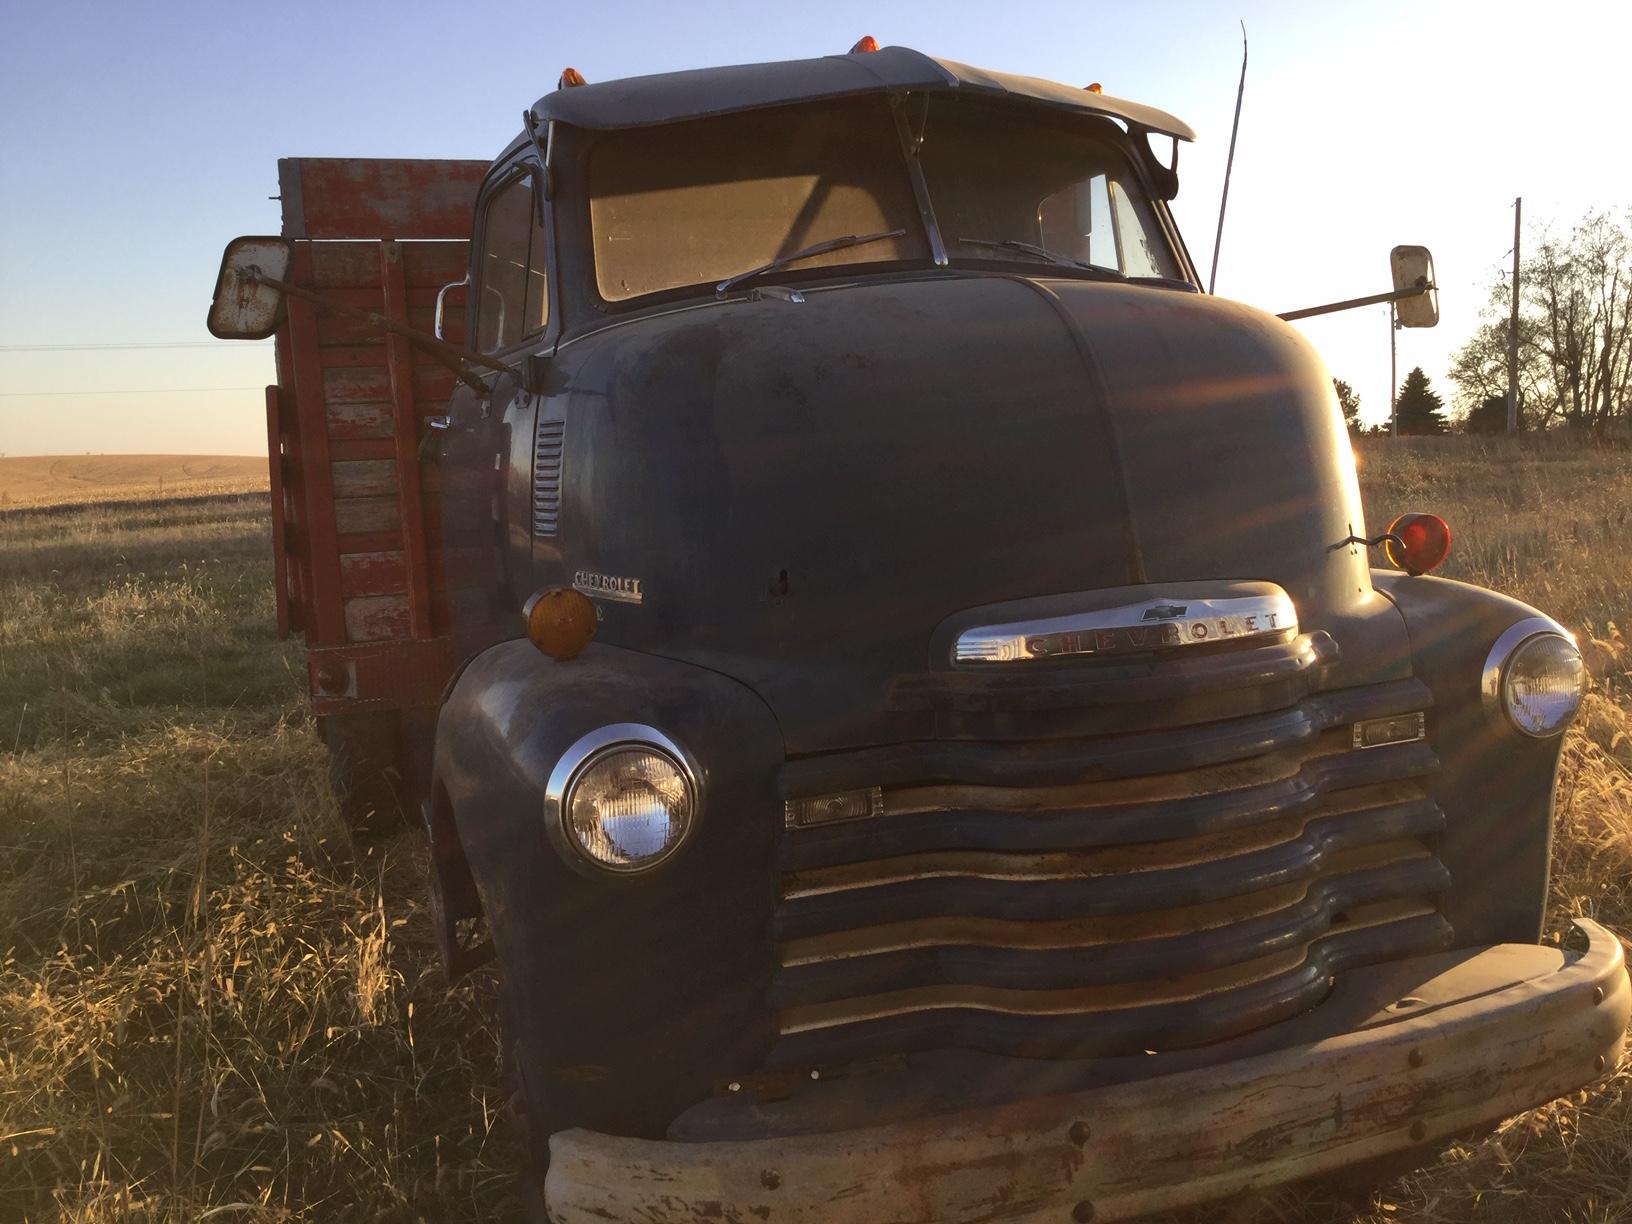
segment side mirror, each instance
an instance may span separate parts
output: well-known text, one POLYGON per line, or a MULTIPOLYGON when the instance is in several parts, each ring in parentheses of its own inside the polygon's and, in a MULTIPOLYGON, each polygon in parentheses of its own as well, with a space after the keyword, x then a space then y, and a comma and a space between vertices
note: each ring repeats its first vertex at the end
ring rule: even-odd
POLYGON ((1395 303, 1395 316, 1400 327, 1423 328, 1436 326, 1439 319, 1438 299, 1431 252, 1424 246, 1402 245, 1393 248, 1390 254, 1390 264, 1395 292, 1401 292, 1412 289, 1422 289, 1427 291, 1401 299, 1395 303))
POLYGON ((286 281, 292 255, 292 244, 282 237, 250 236, 233 239, 225 249, 207 321, 208 330, 219 339, 262 340, 275 332, 283 314, 284 296, 282 290, 253 278, 263 276, 286 281))

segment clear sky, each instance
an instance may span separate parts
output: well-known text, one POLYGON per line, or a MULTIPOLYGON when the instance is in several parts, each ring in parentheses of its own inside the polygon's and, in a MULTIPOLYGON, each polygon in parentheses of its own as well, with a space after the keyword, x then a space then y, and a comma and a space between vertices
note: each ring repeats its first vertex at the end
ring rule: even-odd
MULTIPOLYGON (((662 70, 843 52, 862 34, 981 66, 1104 87, 1184 116, 1201 138, 1181 152, 1177 216, 1204 274, 1209 262, 1240 58, 1238 17, 1247 23, 1252 59, 1219 272, 1219 292, 1277 311, 1387 289, 1387 250, 1404 241, 1432 247, 1442 288, 1440 328, 1399 333, 1401 373, 1421 363, 1449 401, 1448 355, 1468 337, 1511 246, 1513 197, 1525 197, 1525 217, 1567 225, 1587 209, 1632 206, 1632 159, 1625 156, 1626 59, 1632 40, 1629 0, 1277 2, 1236 3, 852 3, 446 3, 283 0, 275 5, 0 0, 0 453, 122 452, 258 453, 265 450, 261 386, 272 379, 269 348, 211 341, 202 323, 223 243, 238 233, 277 232, 275 159, 287 155, 491 158, 519 128, 519 115, 570 63, 595 80, 662 70)), ((1386 306, 1303 323, 1334 371, 1359 390, 1367 418, 1387 415, 1389 366, 1386 306)))

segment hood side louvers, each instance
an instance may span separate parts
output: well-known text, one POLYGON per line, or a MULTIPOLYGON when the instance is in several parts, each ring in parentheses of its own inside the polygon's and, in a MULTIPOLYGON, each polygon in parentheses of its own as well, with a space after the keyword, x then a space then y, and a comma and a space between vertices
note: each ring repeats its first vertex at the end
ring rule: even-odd
POLYGON ((533 482, 533 528, 535 536, 554 537, 559 533, 564 421, 540 419, 536 431, 533 482))

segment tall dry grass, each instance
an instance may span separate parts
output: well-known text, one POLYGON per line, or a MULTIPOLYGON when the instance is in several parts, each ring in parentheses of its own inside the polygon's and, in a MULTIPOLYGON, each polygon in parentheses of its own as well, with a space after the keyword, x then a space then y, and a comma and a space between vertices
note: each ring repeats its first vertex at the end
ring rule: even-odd
MULTIPOLYGON (((500 1109, 489 981, 442 985, 420 896, 423 862, 411 836, 359 855, 343 839, 325 784, 322 752, 304 710, 298 651, 275 641, 264 495, 184 503, 107 505, 0 514, 0 1221, 455 1221, 509 1216, 514 1144, 500 1109)), ((1373 527, 1400 509, 1437 510, 1457 531, 1449 574, 1511 590, 1595 638, 1595 689, 1567 744, 1560 786, 1554 925, 1582 912, 1632 933, 1632 658, 1614 631, 1632 629, 1632 460, 1623 452, 1452 439, 1368 444, 1359 457, 1373 527)), ((1632 1110, 1625 1073, 1601 1088, 1528 1114, 1366 1203, 1344 1203, 1296 1190, 1227 1205, 1196 1218, 1340 1221, 1595 1221, 1632 1218, 1632 1110)))

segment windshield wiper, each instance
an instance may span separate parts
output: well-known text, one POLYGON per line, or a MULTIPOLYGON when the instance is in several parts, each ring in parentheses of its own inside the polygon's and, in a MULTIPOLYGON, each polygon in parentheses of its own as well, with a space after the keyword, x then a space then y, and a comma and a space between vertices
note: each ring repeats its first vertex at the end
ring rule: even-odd
POLYGON ((849 234, 823 241, 779 257, 765 264, 730 277, 718 283, 715 288, 716 296, 723 295, 737 285, 758 276, 777 271, 796 261, 832 251, 893 238, 903 237, 907 231, 899 229, 862 235, 849 234))
POLYGON ((1092 272, 1113 280, 1127 280, 1125 276, 1117 270, 1085 262, 1047 249, 1039 245, 1014 239, 998 240, 975 238, 959 238, 955 241, 961 245, 977 246, 1018 251, 1063 266, 1069 266, 1092 272))

